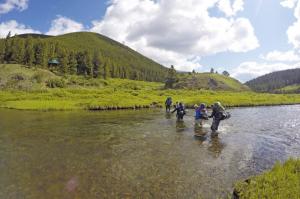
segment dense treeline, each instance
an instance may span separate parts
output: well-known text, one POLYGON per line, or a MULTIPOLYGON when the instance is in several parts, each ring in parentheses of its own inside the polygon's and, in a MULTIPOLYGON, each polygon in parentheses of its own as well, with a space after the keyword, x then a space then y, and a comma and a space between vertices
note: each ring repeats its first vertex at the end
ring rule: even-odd
POLYGON ((300 68, 298 69, 294 69, 282 71, 274 72, 257 78, 246 83, 246 85, 253 89, 254 90, 260 92, 272 92, 276 91, 276 90, 287 86, 296 84, 300 84, 300 68))
MULTIPOLYGON (((78 48, 66 45, 66 43, 60 39, 47 39, 48 37, 15 36, 11 38, 10 33, 6 39, 0 40, 0 63, 9 63, 22 64, 28 66, 33 66, 51 70, 52 71, 61 74, 75 74, 95 78, 118 78, 149 81, 164 81, 167 69, 153 62, 146 60, 146 58, 141 59, 137 57, 131 49, 124 50, 124 46, 118 46, 118 48, 123 48, 122 51, 129 51, 131 56, 127 59, 126 55, 122 55, 118 60, 117 56, 118 52, 113 52, 114 49, 110 49, 111 52, 103 51, 100 49, 86 46, 90 44, 87 42, 83 48, 78 48), (59 64, 48 64, 52 60, 57 60, 59 64)), ((79 41, 73 40, 75 43, 79 41)), ((65 37, 66 41, 69 38, 65 37)), ((109 44, 106 44, 109 48, 109 44)))

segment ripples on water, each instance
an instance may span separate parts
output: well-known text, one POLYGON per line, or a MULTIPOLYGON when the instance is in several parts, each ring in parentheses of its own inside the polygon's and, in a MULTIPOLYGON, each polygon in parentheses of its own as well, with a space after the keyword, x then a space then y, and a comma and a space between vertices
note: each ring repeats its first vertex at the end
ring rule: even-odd
POLYGON ((194 128, 193 110, 189 112, 184 122, 176 122, 175 116, 166 115, 161 111, 83 112, 55 112, 49 113, 27 112, 21 112, 10 110, 0 110, 0 198, 130 198, 195 198, 199 197, 208 198, 224 197, 232 191, 232 186, 235 181, 253 175, 270 168, 277 161, 283 161, 290 157, 300 157, 300 106, 284 106, 280 107, 268 107, 231 109, 232 118, 221 123, 219 137, 211 136, 210 131, 210 122, 206 122, 202 129, 194 128))

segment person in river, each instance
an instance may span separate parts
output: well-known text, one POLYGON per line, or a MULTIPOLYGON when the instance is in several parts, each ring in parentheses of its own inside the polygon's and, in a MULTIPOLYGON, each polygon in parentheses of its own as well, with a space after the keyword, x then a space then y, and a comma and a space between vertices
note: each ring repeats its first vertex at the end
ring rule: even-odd
POLYGON ((218 129, 221 119, 222 120, 226 119, 228 117, 225 111, 225 109, 220 102, 216 102, 212 107, 212 113, 209 117, 209 118, 213 118, 213 121, 211 126, 211 130, 215 133, 218 129))
POLYGON ((172 112, 172 113, 176 112, 176 116, 178 121, 183 120, 183 118, 186 113, 185 108, 183 104, 183 103, 180 102, 172 112))
POLYGON ((208 118, 206 106, 203 102, 202 105, 201 103, 199 107, 197 104, 194 106, 195 110, 195 127, 202 127, 203 123, 203 120, 208 120, 208 118))
POLYGON ((166 111, 168 114, 171 110, 171 108, 173 101, 172 103, 172 98, 170 97, 168 97, 165 102, 166 111))

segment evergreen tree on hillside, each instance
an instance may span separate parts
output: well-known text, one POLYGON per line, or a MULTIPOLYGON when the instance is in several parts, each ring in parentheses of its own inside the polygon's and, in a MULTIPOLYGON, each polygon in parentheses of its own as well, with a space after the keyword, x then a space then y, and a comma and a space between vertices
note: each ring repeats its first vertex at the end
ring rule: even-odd
POLYGON ((15 38, 12 38, 10 39, 11 43, 11 53, 10 57, 8 61, 10 63, 18 63, 18 58, 19 48, 17 40, 18 40, 18 39, 14 37, 15 38))
POLYGON ((63 74, 67 74, 69 71, 68 60, 69 62, 67 51, 66 53, 66 49, 62 48, 59 48, 57 52, 59 61, 60 65, 59 63, 60 70, 63 74))
POLYGON ((166 80, 165 84, 165 88, 173 88, 174 83, 178 82, 177 81, 177 73, 173 65, 171 65, 171 67, 168 71, 166 80))
POLYGON ((73 74, 77 74, 77 69, 78 65, 77 63, 76 54, 73 52, 71 52, 68 57, 68 65, 69 69, 68 69, 70 73, 70 74, 75 75, 73 74))
POLYGON ((222 75, 223 74, 225 76, 229 77, 230 75, 228 71, 223 71, 222 75))
POLYGON ((100 52, 95 51, 94 53, 93 60, 93 76, 94 78, 98 78, 100 76, 101 64, 101 60, 102 60, 100 52))
POLYGON ((18 39, 17 42, 18 49, 16 58, 16 62, 20 64, 24 64, 25 50, 25 43, 23 39, 18 39))
POLYGON ((87 76, 87 65, 88 67, 87 57, 85 52, 79 52, 77 55, 78 70, 78 74, 87 76))
POLYGON ((78 75, 86 75, 92 77, 100 77, 107 78, 111 77, 116 78, 120 78, 135 79, 149 81, 163 81, 166 75, 167 69, 133 51, 127 47, 125 47, 113 41, 95 34, 87 33, 80 33, 80 40, 78 40, 78 35, 75 33, 60 37, 23 37, 17 36, 11 37, 11 34, 8 34, 6 39, 0 39, 0 63, 16 63, 30 66, 43 67, 47 66, 49 60, 58 60, 61 64, 60 68, 53 68, 54 70, 63 72, 69 74, 74 74, 78 72, 78 75), (95 65, 95 55, 92 53, 96 51, 99 53, 100 61, 95 65), (60 50, 65 49, 65 53, 60 50), (72 56, 70 52, 74 53, 72 56))
POLYGON ((106 79, 110 77, 110 63, 109 59, 107 60, 106 61, 103 66, 103 78, 106 79))
POLYGON ((0 63, 4 63, 5 51, 5 49, 3 43, 0 43, 0 63))
POLYGON ((32 66, 35 61, 34 58, 35 55, 33 54, 35 54, 33 45, 33 41, 31 37, 29 37, 26 39, 25 46, 25 50, 24 63, 29 66, 32 66))
POLYGON ((11 36, 11 32, 9 32, 5 40, 4 44, 5 48, 4 59, 6 63, 9 63, 11 61, 12 53, 12 43, 11 36))
POLYGON ((48 52, 48 48, 46 43, 40 41, 39 40, 37 44, 36 42, 34 49, 35 49, 35 65, 41 66, 41 67, 45 68, 47 67, 48 59, 49 61, 48 52))
POLYGON ((86 63, 86 75, 90 77, 93 77, 93 66, 94 68, 93 62, 93 58, 91 54, 87 51, 85 51, 86 63))
POLYGON ((211 68, 210 73, 214 73, 214 68, 211 68))

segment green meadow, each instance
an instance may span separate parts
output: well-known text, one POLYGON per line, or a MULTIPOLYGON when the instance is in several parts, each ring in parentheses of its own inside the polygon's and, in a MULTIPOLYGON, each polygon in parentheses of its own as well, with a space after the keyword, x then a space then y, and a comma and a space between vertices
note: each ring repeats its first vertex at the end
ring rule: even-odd
POLYGON ((296 199, 300 198, 300 160, 295 160, 291 159, 282 165, 277 163, 272 170, 264 173, 258 176, 250 178, 249 180, 236 183, 235 188, 235 192, 239 199, 255 199, 259 198, 272 199, 296 199))
POLYGON ((219 91, 197 90, 165 90, 161 89, 162 85, 155 83, 149 83, 126 80, 107 80, 107 85, 100 89, 98 88, 59 88, 27 91, 5 90, 0 91, 0 107, 5 108, 24 110, 83 110, 99 110, 122 109, 129 109, 144 108, 159 107, 163 106, 166 97, 171 96, 174 101, 180 101, 185 103, 187 107, 192 107, 194 104, 205 103, 209 105, 216 101, 222 102, 225 106, 230 107, 253 106, 295 104, 300 103, 300 95, 294 95, 259 94, 252 92, 237 92, 219 91))
POLYGON ((220 75, 198 74, 200 78, 196 79, 196 83, 205 86, 207 81, 201 82, 204 79, 214 78, 220 87, 215 90, 201 89, 186 87, 194 83, 193 77, 192 79, 183 83, 182 88, 165 90, 163 83, 139 81, 124 79, 110 79, 90 78, 82 76, 72 75, 59 76, 47 70, 36 68, 31 68, 15 64, 8 64, 4 65, 0 65, 0 108, 6 108, 24 110, 40 110, 44 111, 57 110, 101 110, 130 109, 160 107, 164 105, 165 100, 168 96, 172 97, 174 102, 179 101, 184 103, 188 107, 193 107, 194 104, 205 103, 209 105, 218 100, 228 107, 255 106, 273 105, 296 104, 300 103, 300 95, 294 94, 265 94, 252 92, 247 89, 242 89, 241 84, 230 78, 225 78, 220 75), (229 91, 219 90, 226 87, 227 84, 229 91))

